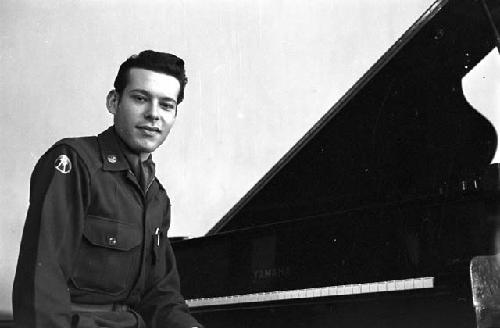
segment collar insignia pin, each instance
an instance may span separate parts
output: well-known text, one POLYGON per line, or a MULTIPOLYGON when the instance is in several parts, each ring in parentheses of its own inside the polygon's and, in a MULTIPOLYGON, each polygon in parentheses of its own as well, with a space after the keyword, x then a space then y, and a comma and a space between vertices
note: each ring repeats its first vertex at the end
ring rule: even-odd
POLYGON ((116 155, 108 155, 107 158, 108 162, 113 164, 117 162, 117 158, 116 155))

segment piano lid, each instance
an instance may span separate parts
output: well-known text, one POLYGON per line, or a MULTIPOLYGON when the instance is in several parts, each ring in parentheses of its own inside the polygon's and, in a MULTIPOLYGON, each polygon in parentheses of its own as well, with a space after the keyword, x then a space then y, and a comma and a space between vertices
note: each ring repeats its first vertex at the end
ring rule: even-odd
POLYGON ((246 195, 209 231, 208 235, 228 231, 350 209, 356 207, 398 201, 431 193, 463 180, 476 178, 492 160, 497 146, 495 127, 467 103, 462 91, 461 80, 495 45, 495 31, 493 21, 500 25, 500 1, 480 0, 442 0, 433 4, 377 62, 246 195))

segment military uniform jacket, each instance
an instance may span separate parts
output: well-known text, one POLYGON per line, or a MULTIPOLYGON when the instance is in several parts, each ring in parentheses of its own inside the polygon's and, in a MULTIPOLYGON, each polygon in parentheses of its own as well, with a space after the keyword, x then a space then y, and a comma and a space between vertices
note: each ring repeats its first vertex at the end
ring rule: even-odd
POLYGON ((13 292, 13 308, 16 327, 73 327, 78 320, 71 309, 71 303, 96 304, 127 304, 144 320, 148 327, 181 328, 200 326, 190 314, 179 290, 179 280, 173 252, 167 237, 170 221, 170 201, 163 187, 155 177, 151 182, 145 194, 141 188, 118 144, 117 136, 112 127, 95 137, 72 138, 59 141, 40 158, 32 174, 30 188, 30 203, 22 239, 13 292))

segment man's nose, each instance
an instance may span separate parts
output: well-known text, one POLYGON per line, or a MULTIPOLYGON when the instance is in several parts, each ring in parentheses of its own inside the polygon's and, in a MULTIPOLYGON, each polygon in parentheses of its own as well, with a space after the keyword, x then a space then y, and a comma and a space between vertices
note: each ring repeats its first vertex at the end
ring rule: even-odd
POLYGON ((153 100, 153 101, 150 102, 147 107, 146 117, 154 120, 158 120, 160 117, 160 110, 159 104, 158 102, 153 100))

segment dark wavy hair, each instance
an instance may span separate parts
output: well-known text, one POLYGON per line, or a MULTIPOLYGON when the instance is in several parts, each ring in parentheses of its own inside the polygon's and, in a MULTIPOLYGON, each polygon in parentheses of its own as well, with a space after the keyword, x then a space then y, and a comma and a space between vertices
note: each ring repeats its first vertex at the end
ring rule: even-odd
POLYGON ((180 58, 172 54, 154 51, 152 50, 145 50, 136 55, 130 56, 126 61, 121 64, 114 82, 114 89, 121 95, 128 82, 128 73, 131 68, 140 68, 166 74, 174 77, 180 82, 180 90, 178 95, 177 104, 181 103, 184 98, 184 88, 188 81, 185 71, 184 65, 184 61, 180 58))

